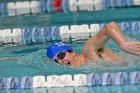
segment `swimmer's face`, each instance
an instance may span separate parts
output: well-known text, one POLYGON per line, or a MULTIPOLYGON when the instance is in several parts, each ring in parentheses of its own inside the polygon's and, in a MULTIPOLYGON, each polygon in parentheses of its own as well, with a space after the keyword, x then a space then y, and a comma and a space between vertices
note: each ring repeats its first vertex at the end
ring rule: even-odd
POLYGON ((54 61, 62 65, 72 66, 75 56, 75 53, 72 51, 62 51, 58 53, 53 57, 53 59, 54 61))

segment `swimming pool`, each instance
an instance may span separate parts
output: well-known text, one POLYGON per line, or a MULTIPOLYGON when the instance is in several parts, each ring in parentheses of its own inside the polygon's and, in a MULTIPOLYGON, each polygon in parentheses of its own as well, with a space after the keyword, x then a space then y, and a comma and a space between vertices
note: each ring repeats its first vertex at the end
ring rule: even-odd
MULTIPOLYGON (((106 62, 102 60, 98 60, 98 62, 92 63, 87 65, 83 65, 77 68, 67 67, 68 66, 63 66, 56 64, 45 57, 44 53, 44 49, 52 42, 56 42, 61 40, 59 39, 61 39, 66 42, 71 46, 73 47, 76 52, 80 53, 81 48, 82 50, 82 45, 86 39, 87 39, 92 36, 91 35, 95 34, 94 32, 90 33, 90 32, 80 34, 80 31, 79 34, 78 34, 74 32, 67 35, 61 36, 62 35, 57 36, 57 32, 55 35, 55 32, 49 33, 47 38, 44 37, 40 37, 36 38, 37 37, 32 37, 30 32, 30 30, 28 34, 28 25, 27 30, 26 28, 27 33, 24 34, 28 36, 26 37, 22 37, 21 43, 17 44, 13 43, 15 39, 8 37, 10 39, 5 39, 4 43, 6 42, 7 44, 2 44, 0 48, 0 57, 9 57, 13 58, 14 57, 18 58, 18 61, 12 61, 14 60, 8 61, 0 61, 0 77, 8 78, 11 77, 17 77, 30 76, 30 77, 39 76, 61 75, 69 74, 71 75, 97 73, 101 75, 102 73, 106 73, 107 72, 111 73, 126 72, 123 74, 125 77, 125 73, 129 74, 129 73, 137 71, 140 71, 140 61, 139 57, 136 57, 123 52, 117 48, 113 41, 109 41, 108 45, 106 46, 116 51, 129 56, 129 58, 123 62, 119 64, 115 64, 106 62), (8 41, 13 42, 11 44, 7 43, 8 41), (46 41, 43 41, 44 39, 45 38, 46 41)), ((57 91, 57 92, 66 93, 66 92, 71 93, 96 93, 94 92, 103 93, 126 93, 124 92, 131 93, 138 93, 139 91, 140 86, 138 85, 129 85, 130 81, 127 86, 127 83, 120 86, 119 85, 111 86, 103 86, 83 87, 79 87, 49 88, 42 88, 24 89, 6 89, 0 90, 1 93, 7 92, 10 93, 17 93, 21 92, 26 93, 53 93, 57 91)), ((140 36, 139 30, 134 29, 129 26, 131 25, 128 25, 127 20, 124 22, 120 22, 120 23, 122 27, 121 29, 126 30, 122 32, 126 35, 127 40, 133 40, 138 39, 136 40, 140 41, 139 34, 140 36)), ((99 25, 97 24, 92 26, 99 28, 98 27, 102 28, 104 25, 104 23, 101 24, 102 20, 99 27, 99 25)), ((34 27, 36 28, 29 28, 33 31, 37 31, 38 28, 34 27)), ((73 20, 73 24, 79 24, 78 21, 73 20)), ((137 22, 131 22, 132 24, 139 23, 139 20, 134 20, 137 22)), ((52 26, 51 30, 56 29, 58 28, 52 26)), ((91 25, 92 24, 87 24, 83 26, 86 28, 87 25, 91 25)), ((67 30, 67 26, 63 27, 67 30)), ((20 86, 16 85, 15 84, 16 88, 20 86)), ((17 28, 15 31, 19 32, 18 31, 17 28)), ((118 21, 120 21, 119 18, 118 21)), ((64 31, 63 34, 65 34, 64 31)), ((18 26, 21 27, 23 26, 18 26)), ((139 79, 138 82, 140 81, 139 79)))
MULTIPOLYGON (((134 57, 136 56, 129 55, 129 58, 123 62, 119 64, 115 64, 107 62, 100 60, 97 62, 86 65, 81 66, 77 68, 75 68, 64 66, 59 65, 51 61, 45 57, 44 52, 44 51, 48 45, 52 42, 57 42, 59 41, 51 41, 51 42, 41 43, 37 43, 31 42, 32 44, 27 43, 27 45, 9 46, 2 46, 0 52, 0 57, 17 57, 19 61, 12 61, 14 60, 8 61, 1 61, 0 67, 0 76, 8 78, 11 77, 15 77, 32 76, 30 77, 39 76, 62 75, 69 74, 71 75, 96 73, 100 74, 108 72, 110 73, 114 73, 123 72, 128 73, 138 71, 140 70, 139 65, 139 57, 134 57)), ((17 93, 15 92, 33 93, 31 92, 40 93, 38 92, 45 93, 51 93, 56 91, 64 93, 67 92, 73 93, 74 91, 77 93, 81 92, 85 93, 96 92, 100 93, 104 92, 111 93, 118 92, 123 93, 129 90, 126 89, 130 89, 129 93, 130 92, 137 92, 139 88, 139 85, 134 85, 136 86, 131 85, 127 84, 129 85, 121 86, 105 86, 83 87, 75 87, 55 88, 38 88, 30 89, 22 90, 24 89, 8 90, 0 90, 0 92, 11 92, 17 93), (60 90, 64 90, 63 92, 60 90)), ((82 48, 84 41, 90 37, 90 33, 84 33, 84 36, 81 34, 72 35, 71 39, 65 39, 63 38, 69 45, 73 47, 75 51, 79 53, 82 48)), ((131 37, 135 37, 138 40, 140 40, 138 31, 133 31, 130 35, 130 31, 126 31, 128 32, 122 32, 128 35, 126 35, 127 40, 135 40, 135 39, 131 37)), ((106 46, 116 51, 125 54, 127 54, 119 50, 113 41, 109 41, 108 45, 106 46)))

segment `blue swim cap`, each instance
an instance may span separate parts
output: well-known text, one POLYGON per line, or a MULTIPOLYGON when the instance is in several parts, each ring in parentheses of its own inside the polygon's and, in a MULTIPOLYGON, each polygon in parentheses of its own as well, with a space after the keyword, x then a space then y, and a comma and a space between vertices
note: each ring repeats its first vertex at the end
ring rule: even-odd
POLYGON ((46 51, 46 55, 51 59, 58 53, 62 51, 72 50, 73 52, 73 49, 69 46, 66 44, 62 42, 57 42, 59 43, 54 43, 49 46, 48 47, 46 51))

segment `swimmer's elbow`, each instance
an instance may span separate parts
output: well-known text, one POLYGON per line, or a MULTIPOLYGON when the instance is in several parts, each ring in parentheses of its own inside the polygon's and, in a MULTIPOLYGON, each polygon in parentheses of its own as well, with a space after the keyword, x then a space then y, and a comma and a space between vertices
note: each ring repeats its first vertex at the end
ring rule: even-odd
POLYGON ((117 23, 113 21, 108 24, 109 25, 117 25, 117 23))

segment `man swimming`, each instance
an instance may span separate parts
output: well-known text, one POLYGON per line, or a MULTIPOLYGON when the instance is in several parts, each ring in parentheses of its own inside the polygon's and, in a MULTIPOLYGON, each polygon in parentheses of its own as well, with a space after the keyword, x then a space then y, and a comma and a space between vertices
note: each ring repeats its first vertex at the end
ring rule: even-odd
POLYGON ((71 47, 66 44, 62 42, 56 43, 51 44, 46 50, 46 54, 49 58, 62 65, 69 65, 74 67, 79 66, 82 64, 86 64, 90 62, 94 62, 96 59, 100 59, 100 58, 110 62, 120 62, 123 58, 122 56, 115 52, 107 48, 105 48, 105 45, 109 39, 113 39, 120 49, 131 54, 139 56, 140 54, 140 42, 127 42, 121 32, 120 29, 115 22, 112 22, 108 24, 101 30, 95 35, 93 36, 84 43, 81 54, 76 54, 71 47))

